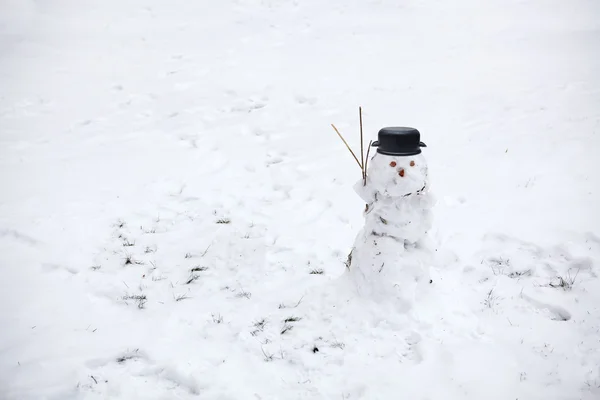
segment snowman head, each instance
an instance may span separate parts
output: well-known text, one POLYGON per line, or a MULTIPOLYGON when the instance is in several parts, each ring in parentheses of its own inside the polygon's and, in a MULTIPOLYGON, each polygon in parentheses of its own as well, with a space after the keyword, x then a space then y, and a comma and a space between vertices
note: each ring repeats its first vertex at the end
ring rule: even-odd
POLYGON ((421 153, 407 156, 393 156, 376 153, 369 162, 367 174, 367 186, 385 196, 407 196, 411 194, 418 194, 425 190, 427 186, 428 170, 426 161, 424 157, 421 153))

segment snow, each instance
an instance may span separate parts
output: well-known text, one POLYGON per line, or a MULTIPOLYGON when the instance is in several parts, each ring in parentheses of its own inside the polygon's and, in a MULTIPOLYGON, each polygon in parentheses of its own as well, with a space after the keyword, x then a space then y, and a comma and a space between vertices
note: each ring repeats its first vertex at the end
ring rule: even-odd
POLYGON ((0 398, 5 399, 489 399, 600 399, 600 208, 600 176, 596 173, 600 120, 599 5, 594 0, 420 1, 225 0, 218 2, 117 0, 3 0, 0 4, 0 272, 0 398), (343 263, 364 223, 364 203, 352 188, 361 173, 329 125, 334 122, 356 150, 359 105, 363 106, 366 140, 374 139, 379 127, 402 125, 419 129, 425 142, 431 192, 438 200, 433 210, 431 286, 417 293, 411 313, 358 294, 343 263))

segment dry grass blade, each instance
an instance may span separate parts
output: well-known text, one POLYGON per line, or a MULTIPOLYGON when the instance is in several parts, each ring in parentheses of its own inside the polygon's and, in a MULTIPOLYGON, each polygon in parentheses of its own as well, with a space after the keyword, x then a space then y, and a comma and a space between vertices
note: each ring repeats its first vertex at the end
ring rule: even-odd
POLYGON ((337 134, 343 142, 354 158, 357 163, 361 169, 361 172, 363 168, 361 163, 358 159, 355 154, 350 147, 346 141, 338 130, 333 123, 331 125, 337 134))

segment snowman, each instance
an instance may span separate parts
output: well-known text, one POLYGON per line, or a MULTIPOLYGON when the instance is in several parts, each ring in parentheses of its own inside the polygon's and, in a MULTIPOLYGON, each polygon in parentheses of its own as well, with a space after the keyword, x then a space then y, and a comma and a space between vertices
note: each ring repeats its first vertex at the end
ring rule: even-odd
POLYGON ((366 181, 360 180, 355 186, 355 190, 366 203, 364 214, 366 224, 357 236, 352 250, 348 257, 347 267, 360 295, 376 300, 395 300, 407 312, 414 303, 420 287, 431 283, 428 272, 432 250, 428 242, 427 234, 432 224, 431 209, 433 205, 433 199, 429 192, 427 163, 420 149, 426 145, 420 141, 420 132, 413 128, 382 128, 378 134, 378 141, 372 144, 378 148, 376 154, 369 160, 366 181))

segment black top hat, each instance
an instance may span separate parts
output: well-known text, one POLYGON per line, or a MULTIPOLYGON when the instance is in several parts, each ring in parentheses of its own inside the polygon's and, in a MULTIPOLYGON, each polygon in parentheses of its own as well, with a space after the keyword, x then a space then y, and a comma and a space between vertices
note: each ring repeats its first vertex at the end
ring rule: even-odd
POLYGON ((377 152, 384 155, 401 156, 407 156, 419 154, 421 153, 421 147, 428 147, 422 142, 420 142, 420 133, 417 129, 408 127, 387 127, 381 129, 378 133, 378 140, 371 145, 378 147, 377 152))

